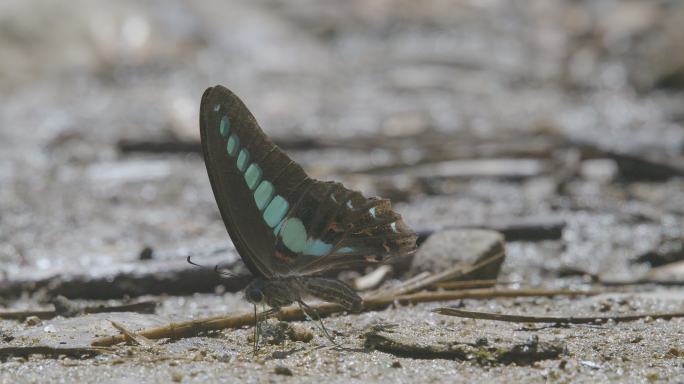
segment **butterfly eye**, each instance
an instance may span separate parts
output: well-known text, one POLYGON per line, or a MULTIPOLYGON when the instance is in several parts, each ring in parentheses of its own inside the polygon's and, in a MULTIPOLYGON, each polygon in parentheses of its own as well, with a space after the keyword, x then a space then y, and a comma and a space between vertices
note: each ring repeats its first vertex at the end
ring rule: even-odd
POLYGON ((258 304, 262 302, 264 298, 264 296, 261 290, 255 287, 250 287, 245 290, 246 299, 250 302, 254 304, 258 304))

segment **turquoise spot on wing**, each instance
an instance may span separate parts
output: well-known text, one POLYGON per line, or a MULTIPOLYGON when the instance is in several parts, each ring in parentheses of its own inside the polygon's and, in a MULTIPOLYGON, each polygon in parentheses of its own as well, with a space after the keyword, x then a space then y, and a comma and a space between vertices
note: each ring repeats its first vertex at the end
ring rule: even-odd
POLYGON ((318 239, 311 241, 310 239, 307 243, 303 253, 307 255, 322 256, 328 254, 331 250, 333 246, 318 239))
POLYGON ((249 152, 247 149, 243 148, 244 149, 241 149, 237 159, 237 168, 242 172, 244 172, 247 166, 249 159, 249 152))
POLYGON ((392 232, 399 233, 396 226, 396 222, 392 222, 391 225, 391 229, 394 231, 392 232))
POLYGON ((293 252, 298 253, 304 250, 307 241, 307 235, 306 230, 301 220, 297 218, 291 218, 286 220, 279 234, 285 246, 293 252))
POLYGON ((376 218, 376 207, 373 207, 369 209, 369 212, 373 218, 376 218))
POLYGON ((280 223, 286 214, 289 208, 288 203, 282 196, 278 195, 273 198, 264 211, 263 216, 264 220, 269 227, 273 228, 280 223))
POLYGON ((341 247, 335 252, 340 253, 350 253, 354 252, 353 248, 349 247, 341 247))
POLYGON ((346 203, 346 204, 349 209, 353 209, 353 204, 352 206, 351 200, 348 200, 346 203))
POLYGON ((274 193, 274 187, 268 180, 263 180, 256 189, 254 193, 254 198, 257 206, 260 211, 266 207, 273 197, 274 193))
POLYGON ((221 106, 220 104, 216 104, 213 108, 214 113, 215 112, 218 112, 220 110, 221 106))
POLYGON ((258 164, 252 162, 245 172, 244 177, 248 187, 252 190, 254 190, 258 184, 261 179, 262 175, 262 171, 258 164))
POLYGON ((230 121, 228 117, 227 116, 223 116, 220 121, 219 128, 220 133, 222 137, 227 137, 230 131, 230 121))
POLYGON ((239 139, 237 135, 233 134, 231 134, 227 142, 227 153, 231 156, 235 156, 237 152, 239 145, 239 139))

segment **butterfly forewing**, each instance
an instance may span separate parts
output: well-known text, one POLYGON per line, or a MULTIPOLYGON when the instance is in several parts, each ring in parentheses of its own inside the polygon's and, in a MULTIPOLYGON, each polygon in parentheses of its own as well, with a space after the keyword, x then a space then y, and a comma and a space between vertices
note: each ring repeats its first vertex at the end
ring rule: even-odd
POLYGON ((205 90, 200 109, 200 126, 202 146, 209 177, 222 218, 237 250, 252 273, 258 276, 269 278, 290 270, 288 266, 274 258, 276 241, 274 229, 285 216, 298 196, 298 188, 311 182, 302 169, 272 143, 260 128, 252 115, 240 100, 230 91, 220 86, 205 90))
POLYGON ((314 181, 263 133, 255 119, 238 97, 224 87, 217 86, 208 89, 202 99, 200 118, 201 137, 206 166, 221 215, 236 248, 247 265, 255 275, 267 278, 278 276, 316 274, 332 269, 362 265, 380 261, 389 256, 415 251, 415 236, 391 208, 388 200, 365 198, 361 193, 350 190, 338 183, 314 181))

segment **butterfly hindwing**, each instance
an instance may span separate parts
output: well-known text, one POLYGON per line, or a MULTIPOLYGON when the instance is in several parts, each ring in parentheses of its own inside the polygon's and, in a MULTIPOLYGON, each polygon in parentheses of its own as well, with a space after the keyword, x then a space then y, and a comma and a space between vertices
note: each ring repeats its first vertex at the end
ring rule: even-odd
POLYGON ((300 274, 318 274, 329 270, 362 266, 381 262, 392 256, 412 253, 415 249, 416 236, 404 223, 400 215, 392 210, 389 200, 365 197, 359 192, 347 189, 340 183, 316 181, 302 196, 300 202, 293 209, 285 220, 283 228, 288 229, 290 220, 294 220, 304 236, 298 236, 296 245, 288 236, 293 236, 294 232, 281 230, 277 237, 276 252, 288 255, 292 259, 295 271, 300 274))
POLYGON ((388 200, 364 197, 361 193, 347 189, 339 183, 318 181, 309 178, 301 167, 276 146, 263 132, 252 115, 238 97, 224 87, 218 86, 207 89, 203 95, 200 114, 201 139, 208 174, 224 222, 236 248, 252 273, 265 278, 293 275, 311 275, 334 269, 360 266, 381 261, 390 256, 409 253, 415 250, 415 235, 403 222, 400 215, 393 211, 388 200))

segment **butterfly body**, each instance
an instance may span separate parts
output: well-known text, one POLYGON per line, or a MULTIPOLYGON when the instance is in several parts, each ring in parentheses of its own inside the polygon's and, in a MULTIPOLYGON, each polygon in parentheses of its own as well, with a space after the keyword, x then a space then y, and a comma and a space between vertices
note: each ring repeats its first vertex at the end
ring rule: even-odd
POLYGON ((362 307, 362 298, 346 285, 337 279, 316 277, 285 277, 266 280, 256 277, 245 289, 246 300, 254 304, 265 304, 273 308, 278 308, 302 301, 305 296, 314 296, 326 301, 337 303, 349 311, 358 312, 362 307))
POLYGON ((248 286, 247 299, 262 298, 266 304, 277 307, 301 300, 302 296, 312 295, 327 301, 339 303, 349 309, 358 309, 361 299, 348 287, 337 280, 319 277, 330 272, 376 264, 395 255, 405 255, 415 251, 416 236, 404 223, 400 215, 392 210, 388 199, 365 198, 360 192, 347 189, 341 183, 320 181, 311 178, 264 134, 253 116, 238 97, 220 85, 206 90, 202 98, 200 113, 200 129, 203 152, 210 181, 223 221, 238 252, 256 279, 248 286))

